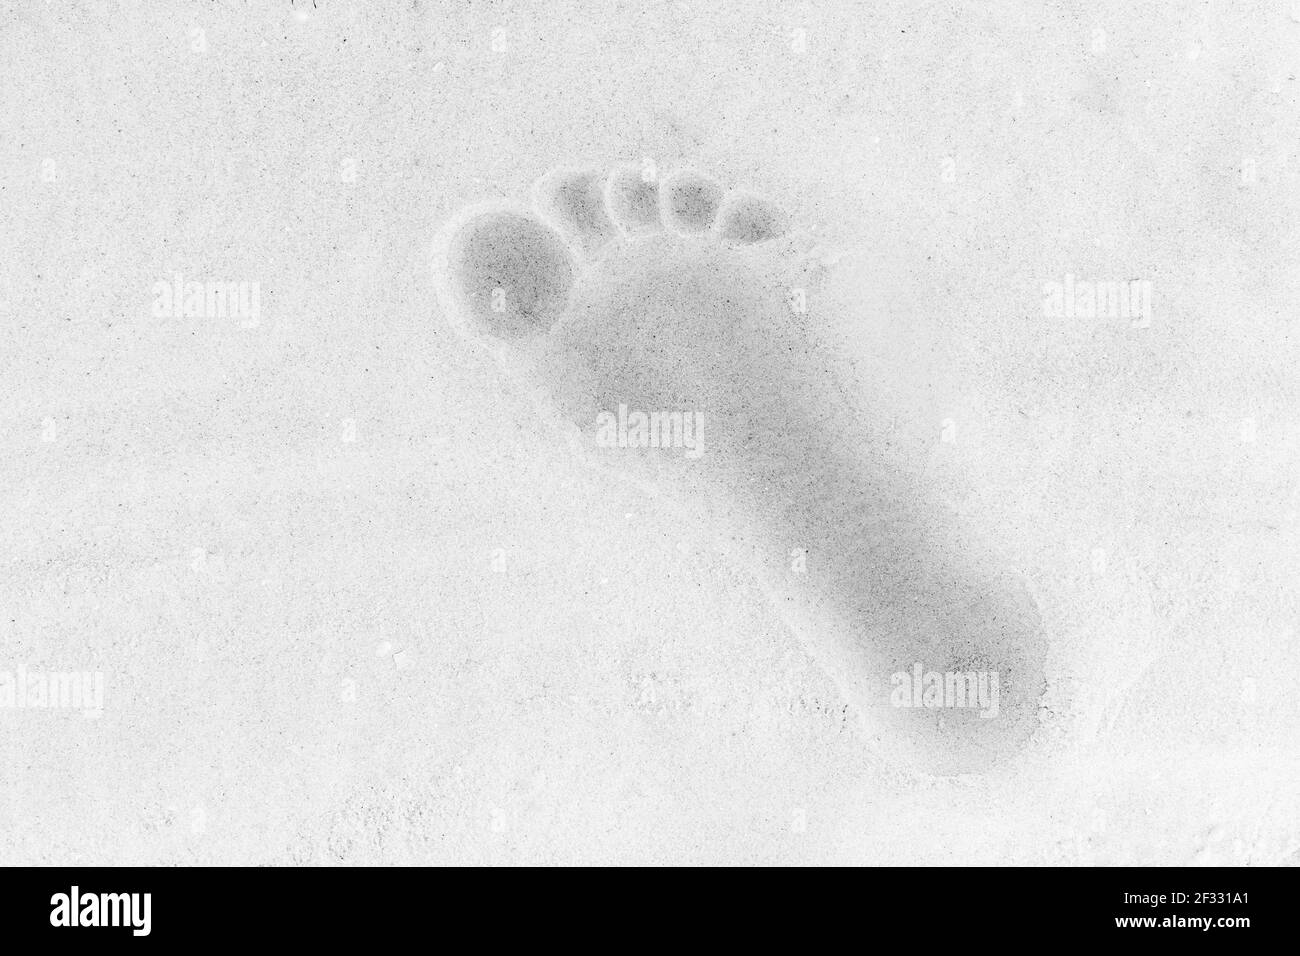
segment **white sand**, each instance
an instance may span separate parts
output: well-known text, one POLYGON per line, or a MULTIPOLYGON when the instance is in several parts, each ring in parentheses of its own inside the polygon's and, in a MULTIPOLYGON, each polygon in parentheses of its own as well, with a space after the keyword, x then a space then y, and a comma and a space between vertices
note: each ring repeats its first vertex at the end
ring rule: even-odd
POLYGON ((0 28, 0 502, 0 676, 52 672, 102 674, 103 710, 0 706, 0 862, 61 864, 506 862, 1269 863, 1297 860, 1300 795, 1296 580, 1300 580, 1300 434, 1295 333, 1300 254, 1300 14, 1284 3, 1134 11, 1129 4, 988 5, 559 2, 506 7, 300 2, 295 5, 96 3, 16 5, 0 28), (929 779, 873 754, 828 678, 741 571, 667 503, 584 468, 538 423, 526 395, 451 331, 436 305, 426 259, 438 226, 469 202, 524 199, 533 180, 554 165, 638 162, 649 156, 662 170, 688 163, 778 199, 833 259, 824 292, 866 390, 897 407, 901 458, 933 495, 964 515, 1025 575, 1048 630, 1051 705, 1031 760, 982 777, 929 779), (1081 281, 1150 281, 1151 321, 1043 313, 1045 285, 1081 281), (158 316, 155 283, 257 283, 258 317, 158 316))

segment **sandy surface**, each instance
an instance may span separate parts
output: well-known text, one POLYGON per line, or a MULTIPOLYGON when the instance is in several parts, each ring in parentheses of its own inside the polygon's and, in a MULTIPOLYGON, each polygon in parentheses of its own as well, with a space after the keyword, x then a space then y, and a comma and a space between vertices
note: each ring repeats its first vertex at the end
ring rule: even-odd
POLYGON ((1300 215, 1300 9, 1283 4, 886 4, 751 2, 349 3, 8 3, 0 16, 0 560, 0 676, 56 672, 100 675, 101 707, 0 706, 0 861, 16 863, 1273 863, 1297 860, 1300 522, 1296 331, 1300 215), (1022 570, 1049 632, 1051 702, 1033 756, 998 774, 928 779, 873 755, 828 679, 740 571, 661 502, 576 465, 491 362, 451 334, 435 303, 426 257, 438 225, 468 202, 521 196, 552 165, 641 161, 690 163, 777 198, 833 258, 822 302, 871 384, 913 428, 908 467, 1022 570), (1082 280, 1150 282, 1150 321, 1046 313, 1046 286, 1082 280), (158 288, 179 281, 257 285, 257 316, 163 314, 158 288))

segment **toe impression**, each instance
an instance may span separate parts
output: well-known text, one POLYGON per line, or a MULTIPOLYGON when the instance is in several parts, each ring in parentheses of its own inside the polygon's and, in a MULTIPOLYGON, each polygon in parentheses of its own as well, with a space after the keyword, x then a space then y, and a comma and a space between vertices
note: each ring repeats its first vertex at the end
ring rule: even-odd
POLYGON ((649 176, 641 167, 628 165, 615 168, 610 174, 606 187, 606 203, 612 217, 625 234, 632 237, 660 232, 663 228, 660 211, 659 184, 652 171, 649 176))
POLYGON ((606 206, 604 191, 605 177, 596 171, 561 168, 547 173, 538 180, 533 189, 534 204, 541 215, 550 221, 582 255, 592 255, 605 245, 615 240, 619 234, 606 206))
POLYGON ((722 241, 737 245, 750 245, 767 241, 779 237, 789 231, 789 220, 783 209, 767 199, 747 193, 737 192, 729 194, 723 201, 718 215, 717 230, 722 241))
POLYGON ((665 180, 662 189, 662 201, 664 218, 670 227, 681 233, 691 234, 704 232, 711 228, 717 215, 723 193, 721 186, 711 178, 692 170, 682 170, 674 173, 665 180))
POLYGON ((444 313, 455 328, 464 334, 513 341, 549 330, 567 310, 577 268, 567 246, 553 229, 526 210, 500 204, 473 208, 448 225, 435 248, 433 266, 435 283, 444 313))

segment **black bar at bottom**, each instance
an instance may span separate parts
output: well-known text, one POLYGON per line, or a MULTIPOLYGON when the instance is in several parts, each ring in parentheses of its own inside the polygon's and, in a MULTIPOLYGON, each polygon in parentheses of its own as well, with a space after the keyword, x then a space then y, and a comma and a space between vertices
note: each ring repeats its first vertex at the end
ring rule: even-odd
MULTIPOLYGON (((200 941, 208 945, 245 942, 342 945, 399 943, 417 933, 469 933, 468 941, 495 941, 512 930, 526 935, 533 946, 587 939, 600 945, 614 932, 648 942, 701 941, 712 932, 731 943, 750 934, 771 943, 774 933, 792 932, 791 944, 814 944, 828 933, 872 947, 898 934, 918 946, 1023 940, 1089 941, 1130 939, 1140 945, 1167 939, 1180 946, 1196 938, 1227 946, 1287 939, 1296 884, 1294 869, 870 869, 802 872, 793 878, 778 872, 740 874, 737 869, 659 874, 560 872, 452 872, 436 869, 298 869, 0 868, 0 932, 8 946, 56 943, 146 945, 151 941, 200 941)), ((455 945, 453 936, 432 935, 421 938, 455 945)))

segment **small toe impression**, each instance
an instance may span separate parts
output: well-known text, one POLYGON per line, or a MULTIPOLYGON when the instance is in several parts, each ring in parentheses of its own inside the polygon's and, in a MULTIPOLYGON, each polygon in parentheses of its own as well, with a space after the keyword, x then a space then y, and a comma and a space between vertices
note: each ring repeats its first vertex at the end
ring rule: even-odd
POLYGON ((531 214, 513 209, 491 209, 474 214, 449 228, 446 239, 435 253, 434 269, 445 314, 461 331, 512 340, 549 330, 567 309, 576 269, 571 253, 556 232, 531 214))
POLYGON ((766 199, 746 193, 731 193, 724 199, 718 217, 718 228, 721 239, 725 242, 742 245, 761 243, 779 237, 789 230, 789 220, 783 209, 766 199))
POLYGON ((656 179, 646 177, 641 168, 629 165, 616 168, 610 174, 606 190, 606 201, 610 212, 618 226, 629 236, 642 235, 660 231, 662 227, 659 204, 659 187, 656 179))
POLYGON ((722 189, 716 181, 699 173, 687 170, 674 173, 663 184, 663 204, 665 219, 672 228, 682 233, 698 233, 709 229, 715 220, 722 197, 722 189))
POLYGON ((592 253, 619 235, 606 207, 604 193, 604 177, 600 173, 584 170, 557 169, 543 176, 535 185, 533 191, 534 203, 541 214, 551 220, 562 233, 584 254, 592 253))

